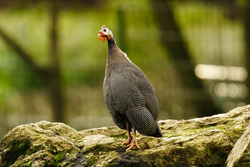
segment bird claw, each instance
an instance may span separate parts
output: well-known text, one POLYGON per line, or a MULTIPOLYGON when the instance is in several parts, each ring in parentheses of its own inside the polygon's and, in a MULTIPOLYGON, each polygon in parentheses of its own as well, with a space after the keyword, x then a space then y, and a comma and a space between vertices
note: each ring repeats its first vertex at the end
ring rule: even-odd
POLYGON ((136 132, 135 128, 132 129, 133 133, 133 137, 131 137, 129 128, 129 124, 126 122, 125 122, 127 130, 128 139, 122 143, 125 145, 127 146, 125 147, 129 147, 125 150, 127 151, 131 150, 135 145, 139 150, 140 148, 137 142, 136 137, 136 132))
POLYGON ((126 146, 129 147, 125 150, 127 151, 131 150, 135 145, 139 150, 140 148, 136 140, 132 139, 132 141, 126 146))
POLYGON ((129 146, 131 142, 131 138, 128 138, 127 140, 123 142, 124 145, 128 145, 129 146))

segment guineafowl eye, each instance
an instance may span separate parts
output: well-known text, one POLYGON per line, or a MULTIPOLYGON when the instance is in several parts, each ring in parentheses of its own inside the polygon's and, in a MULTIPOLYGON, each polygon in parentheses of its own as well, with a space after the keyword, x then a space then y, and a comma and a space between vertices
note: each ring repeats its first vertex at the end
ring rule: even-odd
POLYGON ((106 32, 108 30, 104 29, 103 28, 103 32, 106 32))

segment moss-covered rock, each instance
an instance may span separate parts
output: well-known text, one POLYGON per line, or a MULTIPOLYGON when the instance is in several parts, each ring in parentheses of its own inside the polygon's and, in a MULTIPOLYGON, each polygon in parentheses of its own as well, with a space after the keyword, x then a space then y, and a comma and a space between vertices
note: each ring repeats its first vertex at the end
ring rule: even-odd
POLYGON ((107 127, 78 131, 62 123, 54 123, 43 121, 31 124, 21 125, 10 131, 3 139, 0 144, 0 166, 9 166, 13 167, 22 166, 31 166, 36 167, 51 166, 67 166, 71 167, 92 166, 98 166, 102 167, 107 166, 174 166, 178 167, 195 166, 224 166, 228 155, 236 142, 241 136, 249 123, 250 117, 250 106, 244 106, 232 110, 225 114, 221 114, 208 117, 185 120, 168 120, 158 121, 163 134, 163 138, 156 138, 139 135, 137 137, 141 150, 136 149, 126 152, 126 148, 121 144, 126 138, 126 132, 116 127, 107 127))
POLYGON ((250 165, 250 125, 248 125, 245 132, 243 134, 238 141, 237 141, 232 150, 231 150, 227 159, 227 167, 249 167, 250 165))

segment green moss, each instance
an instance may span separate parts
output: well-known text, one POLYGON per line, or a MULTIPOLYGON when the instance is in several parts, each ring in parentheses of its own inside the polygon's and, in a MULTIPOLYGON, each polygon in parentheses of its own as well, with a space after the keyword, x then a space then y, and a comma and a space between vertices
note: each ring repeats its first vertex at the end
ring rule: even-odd
POLYGON ((46 148, 45 146, 41 145, 40 149, 43 150, 46 148))
POLYGON ((62 152, 57 152, 54 156, 54 158, 48 162, 46 162, 46 166, 51 167, 61 167, 62 166, 61 163, 66 157, 66 153, 62 152))
POLYGON ((186 130, 180 132, 172 133, 166 133, 166 135, 163 135, 169 138, 173 137, 184 136, 188 136, 192 135, 199 134, 206 131, 207 129, 212 130, 217 129, 225 133, 225 135, 229 137, 234 140, 236 140, 240 138, 244 131, 244 128, 246 127, 240 128, 234 128, 234 125, 232 124, 224 124, 226 125, 220 124, 222 125, 214 126, 203 126, 199 128, 192 129, 186 130))
POLYGON ((29 152, 30 148, 30 144, 31 146, 30 142, 26 141, 19 141, 17 142, 13 142, 9 147, 3 156, 4 156, 5 161, 3 165, 5 167, 5 166, 9 166, 13 164, 17 159, 18 157, 22 155, 26 155, 29 152))
POLYGON ((31 166, 33 162, 34 161, 30 161, 25 164, 23 165, 26 166, 31 166))
POLYGON ((241 136, 243 134, 245 130, 245 126, 244 126, 241 128, 236 128, 235 129, 234 124, 228 124, 224 125, 220 125, 215 127, 215 129, 217 129, 223 132, 225 132, 223 133, 233 141, 236 142, 241 136))
POLYGON ((88 158, 87 165, 88 166, 90 166, 94 164, 96 160, 95 159, 93 155, 89 160, 88 158))
POLYGON ((27 150, 26 154, 30 155, 31 154, 39 151, 44 149, 46 147, 42 145, 33 145, 35 146, 32 146, 27 150))
POLYGON ((31 154, 40 150, 40 147, 37 145, 33 146, 33 147, 29 152, 28 154, 31 154))
MULTIPOLYGON (((25 140, 23 141, 13 141, 10 146, 9 146, 7 150, 3 155, 3 157, 5 160, 3 164, 3 167, 12 165, 13 164, 14 164, 17 159, 22 155, 29 155, 35 152, 39 152, 37 151, 42 150, 46 147, 42 145, 36 145, 32 146, 30 142, 25 140)), ((25 165, 30 166, 32 165, 32 161, 30 161, 25 165)))
POLYGON ((64 159, 66 158, 65 153, 63 152, 58 152, 54 157, 54 161, 56 162, 60 162, 64 159))
POLYGON ((181 132, 171 133, 167 133, 166 135, 168 138, 182 136, 188 136, 192 135, 197 134, 206 129, 211 128, 212 130, 211 126, 204 126, 204 127, 193 129, 186 130, 181 132))
POLYGON ((182 133, 168 133, 166 136, 169 138, 174 137, 182 136, 182 133))
POLYGON ((243 133, 244 133, 245 129, 237 128, 235 129, 233 129, 233 133, 236 138, 240 138, 243 133))
POLYGON ((29 161, 28 164, 30 167, 32 165, 33 161, 29 161))
POLYGON ((123 133, 118 135, 112 136, 114 139, 126 139, 127 137, 127 133, 123 133))

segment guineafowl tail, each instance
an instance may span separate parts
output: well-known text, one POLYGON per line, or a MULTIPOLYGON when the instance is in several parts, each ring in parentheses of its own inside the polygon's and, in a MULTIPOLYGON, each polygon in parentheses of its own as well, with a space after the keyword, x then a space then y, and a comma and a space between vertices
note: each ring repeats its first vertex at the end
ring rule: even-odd
POLYGON ((162 135, 157 122, 156 121, 157 128, 156 132, 151 136, 155 137, 162 137, 162 135))
POLYGON ((141 134, 148 136, 161 137, 162 135, 159 128, 158 123, 159 122, 155 121, 149 110, 147 108, 138 106, 140 107, 134 108, 133 108, 127 112, 126 113, 127 118, 132 127, 133 127, 141 134))

